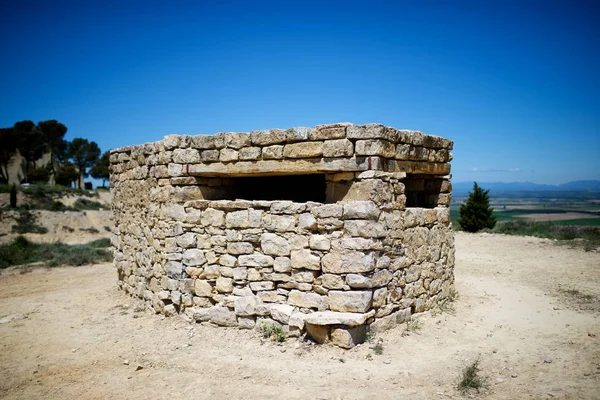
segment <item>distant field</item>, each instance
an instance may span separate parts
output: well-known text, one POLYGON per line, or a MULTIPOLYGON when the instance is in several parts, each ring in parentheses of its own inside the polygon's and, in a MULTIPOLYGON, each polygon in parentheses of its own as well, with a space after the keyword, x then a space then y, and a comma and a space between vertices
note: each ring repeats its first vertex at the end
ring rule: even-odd
MULTIPOLYGON (((504 194, 490 199, 490 204, 494 211, 494 215, 499 223, 518 220, 544 221, 559 225, 571 225, 600 226, 600 192, 563 192, 541 193, 530 192, 515 193, 504 194)), ((466 200, 466 196, 455 196, 451 208, 451 220, 458 229, 459 207, 466 200)))

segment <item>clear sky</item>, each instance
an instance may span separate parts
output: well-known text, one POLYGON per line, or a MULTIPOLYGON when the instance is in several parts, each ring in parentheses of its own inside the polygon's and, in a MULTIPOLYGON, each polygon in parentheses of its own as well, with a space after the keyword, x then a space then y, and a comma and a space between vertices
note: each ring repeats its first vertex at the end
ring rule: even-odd
POLYGON ((600 1, 490 1, 484 0, 462 1, 148 1, 56 1, 0 0, 0 127, 11 126, 17 121, 56 119, 68 126, 67 138, 84 137, 97 142, 102 150, 157 140, 170 133, 196 134, 305 126, 345 121, 358 124, 375 122, 447 137, 455 141, 453 168, 454 181, 531 181, 539 183, 559 183, 582 179, 600 179, 600 1))

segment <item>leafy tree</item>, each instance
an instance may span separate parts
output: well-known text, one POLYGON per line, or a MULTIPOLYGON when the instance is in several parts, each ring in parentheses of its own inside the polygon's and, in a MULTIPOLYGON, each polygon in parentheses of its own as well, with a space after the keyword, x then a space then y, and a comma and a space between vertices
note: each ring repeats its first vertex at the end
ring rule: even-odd
POLYGON ((15 123, 13 130, 16 136, 17 147, 21 155, 25 161, 25 181, 27 181, 30 167, 34 162, 42 156, 47 145, 43 134, 33 122, 29 120, 26 120, 15 123))
POLYGON ((67 142, 63 139, 67 131, 67 127, 56 120, 39 121, 37 125, 40 132, 44 135, 46 143, 51 153, 51 160, 50 165, 52 174, 56 173, 55 166, 60 154, 64 153, 67 147, 67 142))
POLYGON ((4 183, 8 183, 9 177, 8 170, 8 166, 17 149, 17 143, 16 136, 14 132, 13 128, 0 128, 0 182, 4 183))
POLYGON ((489 190, 484 190, 478 186, 476 182, 474 182, 473 192, 469 192, 469 196, 465 204, 461 205, 460 210, 460 217, 458 221, 462 229, 468 232, 476 232, 485 228, 493 229, 496 223, 496 218, 492 215, 493 210, 489 205, 489 190))
POLYGON ((30 171, 28 177, 29 181, 33 183, 47 183, 49 179, 50 175, 50 168, 48 167, 41 167, 30 171))
POLYGON ((109 167, 110 161, 109 163, 110 152, 106 151, 108 152, 103 153, 101 157, 97 160, 90 170, 90 174, 93 178, 102 180, 102 186, 105 187, 105 181, 109 179, 109 167))
POLYGON ((101 151, 96 142, 90 142, 86 139, 80 138, 74 138, 69 145, 69 152, 68 150, 69 157, 78 168, 79 170, 80 179, 78 179, 78 188, 81 188, 81 182, 83 178, 88 176, 87 169, 92 167, 101 154, 101 151))
POLYGON ((72 183, 77 181, 80 175, 77 169, 74 165, 69 162, 65 162, 60 168, 57 173, 56 178, 56 183, 63 186, 71 187, 72 183))

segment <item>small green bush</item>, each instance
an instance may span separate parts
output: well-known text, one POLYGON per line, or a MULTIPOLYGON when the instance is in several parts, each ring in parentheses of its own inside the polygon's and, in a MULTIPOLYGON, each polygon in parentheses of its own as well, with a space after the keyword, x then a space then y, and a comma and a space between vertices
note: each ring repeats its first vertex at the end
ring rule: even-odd
POLYGON ((467 366, 465 368, 462 373, 462 376, 458 386, 462 392, 466 392, 470 389, 476 389, 478 392, 480 388, 484 387, 486 382, 485 378, 479 376, 480 370, 479 365, 480 361, 478 357, 474 362, 467 366))
POLYGON ((284 342, 287 338, 287 336, 281 327, 274 324, 266 324, 266 323, 259 326, 259 331, 263 337, 263 338, 268 339, 269 337, 272 341, 279 342, 284 342))

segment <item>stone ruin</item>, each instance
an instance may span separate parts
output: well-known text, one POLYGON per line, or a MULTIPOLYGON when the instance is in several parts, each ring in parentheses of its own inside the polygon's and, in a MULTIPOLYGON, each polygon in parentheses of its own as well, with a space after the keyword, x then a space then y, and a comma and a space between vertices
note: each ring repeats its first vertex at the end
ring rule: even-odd
POLYGON ((452 141, 416 131, 396 129, 377 124, 357 125, 342 123, 307 128, 277 129, 240 133, 220 133, 213 135, 168 135, 161 141, 111 150, 110 163, 115 229, 113 237, 114 257, 120 288, 143 301, 156 312, 169 316, 180 314, 194 321, 250 329, 266 324, 277 324, 289 337, 306 333, 319 343, 329 341, 347 349, 364 340, 367 331, 377 332, 407 321, 412 314, 429 310, 454 292, 454 242, 450 224, 451 185, 449 179, 452 141))

